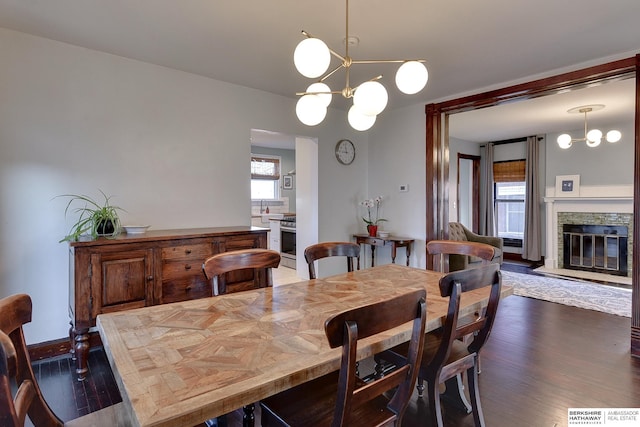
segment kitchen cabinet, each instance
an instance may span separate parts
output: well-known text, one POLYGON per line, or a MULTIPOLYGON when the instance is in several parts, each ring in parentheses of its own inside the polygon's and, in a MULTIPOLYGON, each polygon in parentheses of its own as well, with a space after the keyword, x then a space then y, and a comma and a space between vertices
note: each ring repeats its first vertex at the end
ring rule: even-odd
MULTIPOLYGON (((143 234, 122 234, 113 239, 103 238, 87 242, 70 242, 70 269, 69 300, 71 353, 76 361, 78 378, 83 380, 87 371, 87 358, 90 347, 89 340, 89 329, 95 326, 95 321, 98 314, 212 296, 211 282, 207 280, 202 271, 202 265, 205 259, 218 253, 242 249, 267 247, 267 228, 257 227, 220 227, 214 228, 171 230, 151 230, 143 234)), ((253 286, 253 270, 243 270, 227 274, 227 292, 236 292, 253 286)))

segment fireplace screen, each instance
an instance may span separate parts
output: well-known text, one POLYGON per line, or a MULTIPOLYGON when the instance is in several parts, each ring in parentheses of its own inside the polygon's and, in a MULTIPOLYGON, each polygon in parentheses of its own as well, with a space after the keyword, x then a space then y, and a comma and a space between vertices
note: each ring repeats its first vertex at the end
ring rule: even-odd
POLYGON ((566 224, 563 227, 564 268, 590 271, 627 276, 627 227, 620 226, 580 225, 566 224))

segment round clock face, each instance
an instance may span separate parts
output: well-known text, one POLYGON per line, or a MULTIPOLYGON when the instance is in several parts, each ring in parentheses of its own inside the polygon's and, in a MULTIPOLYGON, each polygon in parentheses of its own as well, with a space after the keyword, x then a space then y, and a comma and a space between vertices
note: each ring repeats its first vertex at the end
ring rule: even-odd
POLYGON ((355 157, 355 146, 350 140, 344 139, 337 142, 335 149, 336 158, 341 164, 348 165, 354 161, 355 157))

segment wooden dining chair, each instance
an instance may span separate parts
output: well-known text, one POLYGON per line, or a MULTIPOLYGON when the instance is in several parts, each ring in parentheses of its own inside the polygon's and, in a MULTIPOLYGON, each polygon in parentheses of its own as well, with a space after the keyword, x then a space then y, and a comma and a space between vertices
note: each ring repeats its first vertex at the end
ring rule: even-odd
MULTIPOLYGON (((203 264, 203 272, 208 279, 213 281, 212 287, 214 296, 226 294, 227 290, 225 277, 227 273, 248 269, 253 269, 254 273, 253 284, 253 288, 259 288, 263 282, 268 287, 273 286, 272 273, 272 268, 276 268, 280 265, 281 258, 280 254, 273 250, 263 249, 257 248, 225 252, 213 256, 205 260, 203 264)), ((243 407, 243 423, 249 425, 253 425, 254 419, 254 404, 250 404, 243 407)), ((219 420, 226 419, 223 415, 219 420)))
POLYGON ((203 265, 203 271, 208 280, 213 280, 213 296, 227 293, 225 274, 232 272, 247 269, 254 269, 253 287, 258 288, 265 282, 267 287, 273 285, 271 268, 278 268, 281 258, 280 254, 276 251, 265 249, 245 249, 243 250, 231 251, 218 254, 206 259, 203 265))
MULTIPOLYGON (((448 273, 439 280, 440 296, 449 298, 447 314, 442 327, 437 334, 431 333, 426 334, 425 348, 423 353, 418 376, 418 395, 422 398, 424 390, 424 381, 427 385, 430 425, 439 427, 443 426, 440 399, 440 384, 466 372, 474 422, 475 426, 485 426, 484 421, 478 384, 478 356, 490 333, 495 319, 501 292, 501 280, 500 265, 494 263, 470 269, 448 273), (461 294, 490 286, 488 306, 478 318, 467 318, 469 322, 462 322, 459 314, 461 294), (473 340, 468 344, 460 339, 466 336, 472 336, 473 340)), ((406 362, 409 349, 404 343, 384 353, 382 357, 398 366, 406 362)))
MULTIPOLYGON (((0 427, 24 427, 27 415, 35 427, 61 427, 65 426, 76 427, 105 426, 122 427, 131 425, 121 403, 116 404, 65 423, 57 417, 47 403, 40 389, 33 371, 23 332, 23 325, 30 322, 32 317, 32 302, 30 296, 25 294, 16 294, 0 300, 0 427)), ((68 397, 73 400, 73 395, 68 397)))
POLYGON ((316 279, 315 262, 317 260, 328 257, 342 256, 346 257, 347 263, 347 271, 350 272, 354 271, 354 258, 357 262, 357 270, 360 270, 360 247, 358 244, 350 242, 325 242, 308 246, 304 252, 305 259, 308 265, 310 279, 316 279))
POLYGON ((391 425, 399 426, 415 385, 417 363, 422 353, 425 334, 426 306, 426 290, 420 289, 376 303, 339 313, 325 320, 325 333, 331 348, 342 347, 340 370, 302 384, 265 399, 261 403, 261 418, 263 427, 280 426, 347 426, 364 425, 368 426, 391 425), (359 340, 401 325, 413 321, 411 338, 407 345, 408 362, 392 374, 364 383, 355 373, 359 340))

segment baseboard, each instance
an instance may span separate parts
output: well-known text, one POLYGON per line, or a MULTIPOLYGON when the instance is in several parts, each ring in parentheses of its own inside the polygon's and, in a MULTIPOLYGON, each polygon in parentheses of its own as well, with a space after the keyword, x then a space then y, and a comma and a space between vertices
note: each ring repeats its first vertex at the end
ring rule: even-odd
MULTIPOLYGON (((36 361, 50 358, 69 354, 71 347, 68 337, 54 340, 30 345, 28 345, 29 354, 31 361, 36 361)), ((89 342, 91 348, 102 346, 102 343, 98 332, 91 332, 89 335, 89 342)))

